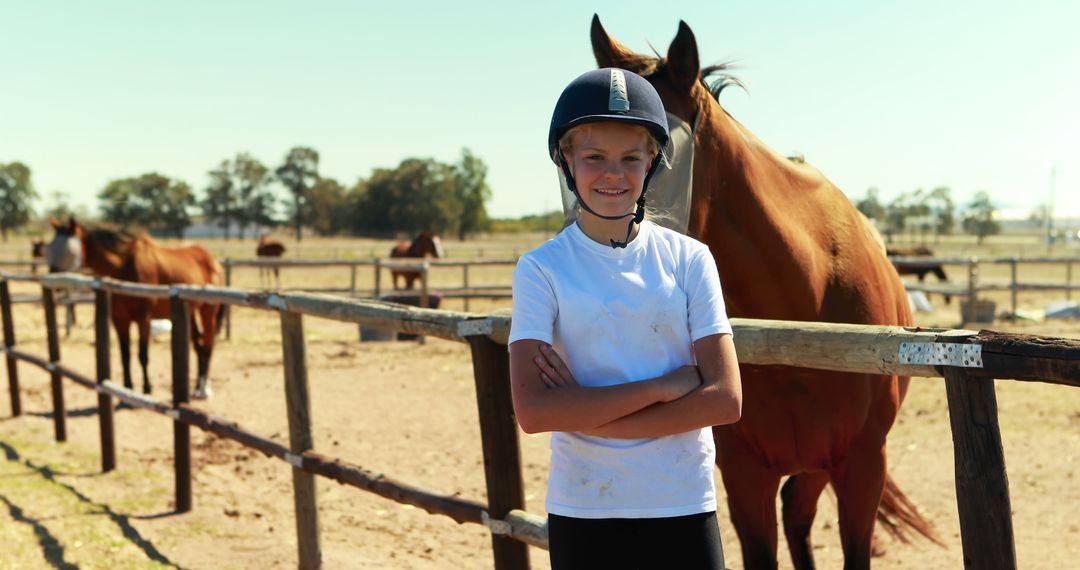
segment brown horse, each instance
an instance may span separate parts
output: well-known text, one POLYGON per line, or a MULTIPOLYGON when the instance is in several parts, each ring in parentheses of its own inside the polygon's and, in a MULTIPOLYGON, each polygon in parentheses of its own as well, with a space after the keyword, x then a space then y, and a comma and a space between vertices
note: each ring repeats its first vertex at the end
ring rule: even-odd
MULTIPOLYGON (((257 257, 262 258, 280 258, 286 250, 285 246, 281 243, 271 238, 268 233, 263 233, 260 237, 256 250, 257 257)), ((260 282, 268 281, 269 274, 272 274, 277 287, 280 288, 279 267, 260 267, 260 282)))
MULTIPOLYGON (((594 16, 591 41, 599 67, 621 67, 645 76, 657 89, 669 113, 694 126, 693 185, 689 233, 709 245, 717 263, 730 316, 738 317, 908 326, 912 321, 905 292, 899 277, 847 198, 815 169, 774 152, 728 114, 716 100, 720 88, 738 81, 724 74, 712 89, 704 81, 726 67, 700 68, 696 41, 689 27, 682 22, 665 58, 637 55, 609 37, 594 16)), ((745 566, 749 568, 777 568, 777 526, 775 502, 782 477, 783 524, 794 566, 813 568, 810 534, 819 496, 828 483, 836 492, 845 568, 869 568, 875 519, 903 539, 908 527, 933 539, 933 530, 889 478, 886 467, 886 439, 907 388, 909 378, 819 371, 789 367, 742 365, 744 407, 741 422, 713 429, 733 523, 740 538, 745 566)))
MULTIPOLYGON (((198 246, 163 248, 147 235, 134 235, 105 228, 85 228, 72 219, 65 226, 52 219, 56 234, 45 250, 51 272, 74 271, 86 266, 94 275, 153 285, 185 284, 200 285, 220 285, 223 281, 223 269, 210 253, 198 246)), ((111 318, 119 339, 125 386, 132 390, 133 385, 130 367, 130 326, 134 322, 139 330, 139 359, 142 367, 145 393, 151 393, 151 387, 147 371, 151 319, 166 319, 170 317, 169 299, 152 299, 113 295, 111 301, 111 318)), ((191 335, 198 362, 198 378, 193 397, 199 399, 209 397, 208 372, 218 326, 225 310, 224 305, 191 302, 191 335), (202 330, 198 325, 196 314, 201 318, 202 330)))
MULTIPOLYGON (((424 258, 430 256, 437 258, 443 257, 443 250, 438 236, 432 232, 422 232, 410 243, 400 242, 392 249, 390 254, 391 258, 424 258)), ((405 289, 412 289, 415 281, 420 277, 420 271, 409 269, 390 269, 395 289, 402 289, 398 285, 398 278, 402 276, 405 280, 405 289)))
MULTIPOLYGON (((931 273, 937 276, 939 281, 946 281, 948 280, 944 270, 942 264, 934 262, 928 262, 924 264, 916 265, 904 264, 900 266, 896 266, 897 272, 901 275, 915 274, 920 282, 924 281, 926 274, 931 273)), ((917 246, 919 247, 908 248, 888 247, 887 252, 888 257, 927 257, 931 258, 935 255, 927 246, 917 246)))

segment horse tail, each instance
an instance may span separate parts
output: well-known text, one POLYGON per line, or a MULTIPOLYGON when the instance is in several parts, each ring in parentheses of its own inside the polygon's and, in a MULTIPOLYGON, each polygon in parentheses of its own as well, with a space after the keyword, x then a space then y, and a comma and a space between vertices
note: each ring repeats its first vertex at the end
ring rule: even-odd
POLYGON ((229 310, 230 305, 226 303, 221 303, 218 307, 216 323, 216 327, 215 336, 220 335, 225 319, 228 318, 229 310))
POLYGON ((886 473, 885 484, 882 497, 877 514, 877 521, 892 537, 906 544, 910 544, 911 530, 940 546, 945 546, 939 537, 930 522, 923 518, 914 504, 900 489, 890 475, 886 473))
MULTIPOLYGON (((213 255, 207 252, 207 259, 209 274, 207 283, 220 286, 224 284, 224 271, 222 266, 213 255)), ((229 312, 229 306, 226 302, 218 305, 216 322, 215 337, 219 335, 223 326, 224 321, 227 317, 229 312)))

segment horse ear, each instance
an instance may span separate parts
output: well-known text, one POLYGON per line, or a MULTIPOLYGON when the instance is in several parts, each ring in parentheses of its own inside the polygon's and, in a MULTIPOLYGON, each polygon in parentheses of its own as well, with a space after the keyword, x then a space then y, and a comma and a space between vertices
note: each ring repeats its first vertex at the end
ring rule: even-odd
POLYGON ((76 217, 72 216, 69 219, 68 229, 73 235, 77 227, 77 223, 75 218, 76 217))
POLYGON ((591 26, 591 40, 598 67, 603 68, 613 67, 620 68, 627 68, 630 62, 635 58, 636 54, 608 35, 600 22, 598 15, 594 14, 591 26))
POLYGON ((669 47, 667 58, 667 70, 674 83, 688 91, 699 80, 700 72, 700 63, 695 36, 690 28, 685 22, 680 20, 678 32, 676 36, 669 47))

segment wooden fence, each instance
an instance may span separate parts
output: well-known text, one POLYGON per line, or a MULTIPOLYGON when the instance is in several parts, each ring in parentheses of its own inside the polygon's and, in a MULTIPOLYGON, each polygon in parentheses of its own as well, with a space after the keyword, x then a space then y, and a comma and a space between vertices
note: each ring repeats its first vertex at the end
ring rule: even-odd
MULTIPOLYGON (((0 274, 0 303, 13 416, 21 413, 16 362, 28 362, 51 372, 56 439, 65 439, 62 377, 98 392, 103 471, 116 467, 111 398, 168 416, 173 420, 177 511, 184 512, 193 508, 189 428, 193 425, 290 463, 293 469, 300 568, 317 568, 321 565, 316 499, 312 477, 318 475, 464 522, 484 524, 491 530, 496 569, 529 567, 527 544, 546 548, 545 519, 525 511, 518 435, 512 412, 506 345, 509 329, 508 314, 485 315, 416 308, 372 300, 346 299, 319 294, 257 292, 218 287, 151 286, 71 275, 57 275, 40 278, 48 326, 48 360, 16 349, 9 281, 36 281, 34 277, 0 274), (312 449, 303 315, 361 324, 469 343, 472 352, 488 499, 487 504, 428 492, 312 449), (226 419, 212 416, 188 404, 189 377, 188 301, 194 300, 276 311, 280 313, 290 441, 288 446, 247 431, 226 419), (109 301, 112 294, 170 299, 172 307, 173 402, 158 402, 112 383, 109 367, 109 301), (95 297, 97 375, 92 379, 62 365, 51 289, 58 287, 90 289, 95 297)), ((997 419, 994 379, 1010 379, 1080 386, 1080 341, 995 332, 733 319, 740 361, 749 364, 795 366, 836 371, 945 377, 953 433, 957 495, 965 567, 1016 568, 1007 476, 997 419)))
POLYGON ((1080 283, 1073 282, 1073 265, 1080 262, 1080 257, 1020 257, 1016 256, 984 258, 974 256, 958 258, 899 257, 889 258, 895 266, 925 269, 929 267, 947 265, 966 266, 967 284, 935 283, 904 283, 907 289, 965 298, 969 315, 975 315, 979 292, 988 291, 1011 291, 1011 316, 1015 319, 1018 306, 1017 298, 1020 291, 1064 291, 1066 300, 1071 300, 1073 290, 1080 290, 1080 283), (1018 267, 1024 264, 1056 264, 1065 266, 1065 280, 1059 283, 1047 282, 1021 282, 1018 277, 1018 267), (980 282, 979 269, 982 264, 1010 266, 1010 279, 1006 282, 980 282))
MULTIPOLYGON (((445 259, 433 259, 419 260, 374 258, 363 260, 338 259, 310 260, 263 258, 253 259, 223 259, 222 264, 225 271, 225 287, 233 287, 233 268, 254 267, 264 269, 330 267, 342 267, 350 269, 349 288, 326 288, 320 289, 304 288, 304 291, 334 293, 384 299, 398 295, 406 295, 420 298, 420 307, 429 308, 429 277, 432 268, 446 268, 461 267, 462 285, 458 287, 439 287, 440 297, 463 299, 465 312, 469 310, 469 301, 474 298, 495 299, 510 299, 510 284, 470 284, 470 268, 476 266, 514 266, 518 259, 514 258, 449 260, 445 259), (383 270, 411 270, 420 273, 421 288, 419 292, 408 292, 394 291, 392 282, 389 293, 385 291, 382 280, 383 270), (373 272, 372 288, 358 288, 358 267, 371 267, 373 272)), ((225 323, 226 339, 231 339, 231 312, 225 323)))

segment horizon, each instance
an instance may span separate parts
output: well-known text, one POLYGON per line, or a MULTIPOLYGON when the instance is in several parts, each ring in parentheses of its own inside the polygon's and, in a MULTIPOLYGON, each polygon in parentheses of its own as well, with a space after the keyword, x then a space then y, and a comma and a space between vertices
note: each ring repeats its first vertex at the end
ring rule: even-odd
POLYGON ((493 197, 486 206, 492 218, 518 218, 561 209, 555 168, 545 154, 547 125, 554 102, 566 81, 595 66, 587 31, 596 11, 609 34, 638 53, 665 52, 682 18, 695 32, 703 65, 732 60, 748 91, 726 90, 720 101, 726 110, 768 145, 784 155, 801 154, 855 202, 876 186, 885 205, 902 193, 948 186, 959 209, 984 190, 1001 210, 1033 211, 1052 200, 1055 218, 1080 216, 1080 78, 1080 43, 1068 39, 1080 6, 1063 0, 1039 2, 1020 8, 1003 1, 942 5, 921 0, 900 6, 878 6, 840 0, 813 5, 702 6, 687 1, 665 4, 663 16, 643 16, 655 3, 602 1, 585 8, 569 2, 513 7, 495 3, 382 5, 342 2, 309 5, 298 2, 153 4, 119 0, 86 5, 50 1, 4 8, 5 20, 18 23, 0 40, 0 60, 15 80, 0 95, 8 114, 0 142, 0 162, 22 161, 32 169, 39 212, 49 208, 54 191, 69 194, 70 203, 98 211, 96 194, 111 180, 155 172, 185 181, 201 197, 210 168, 245 151, 273 169, 293 146, 311 146, 320 153, 320 173, 350 187, 377 168, 393 168, 410 156, 454 162, 467 147, 486 163, 493 197))

